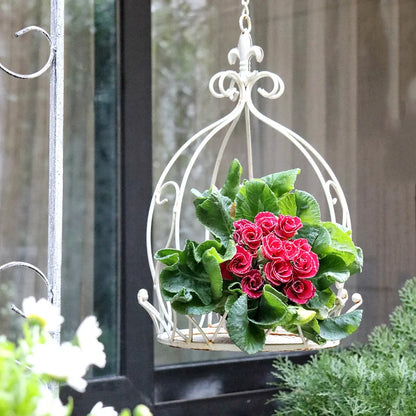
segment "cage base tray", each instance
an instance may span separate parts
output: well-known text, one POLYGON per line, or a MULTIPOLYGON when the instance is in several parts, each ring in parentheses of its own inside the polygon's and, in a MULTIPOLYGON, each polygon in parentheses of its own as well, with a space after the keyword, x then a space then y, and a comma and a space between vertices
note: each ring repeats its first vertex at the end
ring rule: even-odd
MULTIPOLYGON (((229 336, 227 331, 221 330, 215 335, 217 328, 214 326, 202 329, 207 339, 198 331, 194 330, 189 338, 189 331, 185 329, 180 329, 182 336, 177 333, 172 337, 171 333, 164 332, 158 335, 158 342, 173 347, 187 349, 213 351, 229 351, 242 352, 232 341, 229 336)), ((312 341, 308 340, 304 342, 302 338, 298 335, 291 333, 279 328, 275 331, 267 334, 265 344, 262 352, 304 351, 310 351, 333 348, 339 345, 340 341, 327 341, 325 344, 319 345, 312 341)))

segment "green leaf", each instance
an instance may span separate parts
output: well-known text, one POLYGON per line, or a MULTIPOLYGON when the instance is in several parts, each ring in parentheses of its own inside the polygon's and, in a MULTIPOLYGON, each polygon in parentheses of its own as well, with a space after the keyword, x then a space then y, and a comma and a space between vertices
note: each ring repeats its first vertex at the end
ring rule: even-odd
POLYGON ((74 401, 72 397, 68 397, 68 402, 66 406, 67 410, 66 416, 68 416, 72 415, 74 405, 74 401))
POLYGON ((247 295, 244 294, 236 300, 230 309, 227 319, 227 329, 231 339, 241 350, 249 354, 253 354, 262 350, 265 340, 265 331, 248 320, 248 302, 247 295))
POLYGON ((330 249, 331 241, 331 237, 329 233, 326 228, 321 225, 317 224, 303 224, 302 228, 299 229, 296 235, 296 238, 306 238, 311 247, 313 252, 317 254, 319 258, 322 257, 328 253, 330 249))
POLYGON ((210 280, 211 286, 211 290, 212 296, 214 300, 218 300, 222 295, 222 291, 223 281, 221 271, 219 264, 220 259, 217 251, 213 247, 210 249, 205 251, 202 257, 202 261, 204 268, 208 275, 210 280))
POLYGON ((285 215, 296 216, 297 212, 297 208, 295 195, 292 193, 288 194, 286 194, 280 198, 279 198, 278 202, 280 214, 285 215))
POLYGON ((202 305, 208 305, 212 303, 211 284, 208 275, 202 272, 197 276, 185 266, 171 268, 167 266, 160 274, 160 281, 162 294, 165 300, 175 302, 173 301, 189 302, 196 297, 198 298, 202 305))
POLYGON ((355 310, 355 311, 321 321, 319 324, 321 329, 320 335, 324 338, 328 340, 338 340, 342 339, 351 334, 359 327, 362 317, 362 310, 355 310))
POLYGON ((294 184, 296 180, 297 176, 300 172, 300 169, 295 169, 291 170, 275 173, 271 174, 260 179, 264 181, 276 196, 279 197, 289 192, 294 189, 294 184))
POLYGON ((215 240, 207 240, 201 243, 195 247, 194 252, 194 257, 197 262, 201 262, 203 258, 204 253, 209 250, 213 249, 212 253, 214 254, 219 264, 230 259, 234 256, 236 251, 235 244, 234 240, 230 239, 224 245, 219 242, 215 240))
POLYGON ((233 295, 228 296, 225 303, 224 307, 225 311, 229 312, 232 307, 238 298, 239 296, 239 294, 231 294, 233 295))
POLYGON ((221 302, 217 303, 213 302, 207 305, 202 304, 198 298, 194 297, 189 302, 183 302, 179 300, 174 301, 171 303, 174 310, 181 314, 194 315, 199 315, 209 313, 217 309, 217 307, 221 302))
POLYGON ((287 317, 288 311, 287 305, 283 302, 278 294, 279 292, 270 285, 266 284, 263 289, 263 294, 254 318, 249 317, 249 321, 263 328, 273 328, 277 325, 281 324, 282 321, 291 320, 291 315, 287 317))
POLYGON ((320 309, 324 307, 330 309, 334 306, 334 304, 336 297, 335 293, 329 288, 326 289, 322 291, 317 291, 314 297, 309 301, 307 305, 309 308, 316 309, 320 309))
POLYGON ((306 324, 301 326, 302 332, 305 338, 306 338, 318 344, 322 344, 326 342, 326 341, 320 332, 320 326, 318 320, 315 318, 306 324))
POLYGON ((178 267, 185 266, 190 269, 191 274, 199 275, 203 271, 203 267, 201 263, 201 259, 197 260, 197 250, 198 244, 193 241, 187 240, 185 244, 184 250, 180 253, 179 260, 178 264, 172 267, 178 267))
POLYGON ((236 218, 239 219, 244 218, 253 222, 255 217, 259 212, 268 211, 278 215, 279 209, 277 198, 265 182, 255 179, 254 180, 245 182, 241 187, 236 197, 236 218))
POLYGON ((323 275, 318 275, 311 279, 311 281, 314 285, 315 286, 317 291, 321 291, 326 289, 328 288, 336 282, 335 278, 330 274, 325 274, 323 275))
POLYGON ((322 225, 329 231, 331 238, 331 246, 330 253, 335 254, 343 259, 346 265, 348 266, 354 262, 360 257, 351 238, 348 233, 343 230, 340 225, 330 222, 326 222, 322 225))
POLYGON ((350 275, 361 272, 362 271, 363 263, 363 253, 361 248, 360 247, 356 247, 356 249, 357 253, 353 262, 348 266, 350 273, 350 275))
POLYGON ((181 251, 180 250, 172 249, 161 249, 155 253, 154 258, 164 264, 169 266, 174 264, 178 262, 181 251))
MULTIPOLYGON (((326 340, 319 334, 320 330, 319 324, 317 319, 314 317, 306 323, 299 326, 301 326, 302 333, 304 337, 318 344, 323 344, 326 340)), ((288 331, 297 334, 299 333, 298 326, 293 324, 283 326, 288 331)))
POLYGON ((161 271, 160 275, 161 293, 165 300, 171 301, 174 308, 178 305, 182 311, 186 304, 203 307, 212 304, 213 300, 210 277, 205 270, 202 262, 197 262, 195 258, 195 253, 197 249, 196 243, 191 241, 186 241, 184 250, 181 252, 172 253, 172 257, 166 256, 162 258, 169 258, 170 265, 166 267, 161 271), (177 262, 173 263, 171 258, 176 258, 177 262))
POLYGON ((215 189, 211 189, 208 195, 204 195, 194 200, 194 204, 196 211, 196 215, 199 221, 217 238, 224 244, 228 241, 233 232, 233 221, 230 215, 230 211, 232 202, 228 197, 222 195, 215 189))
POLYGON ((240 187, 241 177, 242 173, 242 169, 241 165, 237 159, 234 159, 228 171, 226 179, 224 185, 221 190, 221 194, 227 197, 232 201, 234 201, 240 187))
POLYGON ((153 416, 153 415, 147 406, 141 404, 137 406, 136 406, 133 411, 133 416, 153 416))
POLYGON ((293 318, 290 322, 290 324, 295 325, 304 325, 316 317, 316 312, 304 308, 300 306, 291 306, 287 309, 293 314, 293 318))
POLYGON ((183 251, 173 250, 167 249, 159 252, 157 258, 164 260, 169 264, 160 274, 161 293, 165 300, 172 302, 173 307, 177 312, 192 314, 210 312, 214 307, 223 308, 223 305, 217 305, 221 299, 223 291, 223 281, 220 268, 221 263, 231 259, 235 253, 235 244, 233 240, 229 240, 225 246, 214 240, 208 240, 198 245, 195 242, 187 240, 183 251), (172 262, 176 259, 176 263, 172 262))
POLYGON ((218 242, 213 240, 208 240, 198 245, 198 246, 195 250, 195 257, 196 261, 202 261, 205 272, 208 274, 211 284, 212 295, 214 300, 218 300, 222 296, 223 282, 220 266, 223 262, 231 259, 234 255, 236 251, 234 240, 229 240, 226 248, 218 242))
POLYGON ((329 255, 320 260, 320 266, 317 274, 314 279, 326 278, 330 278, 331 280, 336 281, 340 283, 344 283, 350 276, 350 272, 348 268, 342 258, 335 255, 329 255))
POLYGON ((321 214, 319 205, 315 198, 310 194, 304 191, 297 190, 294 192, 296 200, 297 210, 296 214, 302 221, 302 223, 307 223, 316 224, 320 222, 320 218, 321 214))
POLYGON ((320 291, 318 290, 313 298, 307 303, 307 307, 317 311, 317 319, 324 319, 328 318, 328 314, 333 307, 335 302, 336 296, 334 292, 329 288, 324 289, 326 290, 320 291))

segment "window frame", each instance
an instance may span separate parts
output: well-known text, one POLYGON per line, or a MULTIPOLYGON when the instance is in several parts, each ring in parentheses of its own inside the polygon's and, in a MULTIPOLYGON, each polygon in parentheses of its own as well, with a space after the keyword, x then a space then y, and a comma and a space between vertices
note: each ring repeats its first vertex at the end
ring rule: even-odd
MULTIPOLYGON (((119 300, 119 338, 120 352, 119 361, 120 375, 95 378, 89 381, 86 393, 80 394, 65 386, 61 391, 61 397, 65 402, 70 395, 74 400, 74 416, 86 415, 97 401, 101 401, 120 410, 124 408, 133 408, 140 403, 148 405, 156 416, 172 416, 190 414, 247 416, 255 413, 259 416, 272 414, 273 406, 266 403, 278 388, 269 384, 275 381, 271 373, 276 354, 259 354, 252 357, 154 367, 153 336, 153 324, 145 310, 139 307, 137 300, 137 290, 144 287, 152 294, 152 281, 146 255, 145 236, 147 213, 152 194, 152 173, 151 60, 151 0, 117 0, 119 107, 118 114, 120 150, 120 273, 119 300), (207 380, 216 388, 206 390, 207 380), (207 395, 195 392, 206 391, 207 395)), ((298 363, 306 362, 311 353, 296 352, 288 355, 291 360, 298 363)))
POLYGON ((146 221, 146 215, 137 215, 137 213, 146 213, 152 192, 151 163, 151 13, 149 0, 117 0, 116 5, 117 9, 118 87, 119 93, 118 102, 118 133, 120 145, 120 207, 120 272, 119 295, 119 375, 90 379, 86 392, 82 394, 76 392, 66 386, 61 389, 61 398, 65 401, 70 395, 75 400, 74 415, 86 415, 98 400, 117 409, 132 408, 139 403, 153 405, 153 357, 152 322, 145 313, 139 309, 136 295, 139 287, 147 287, 150 293, 152 284, 147 262, 144 240, 146 221))

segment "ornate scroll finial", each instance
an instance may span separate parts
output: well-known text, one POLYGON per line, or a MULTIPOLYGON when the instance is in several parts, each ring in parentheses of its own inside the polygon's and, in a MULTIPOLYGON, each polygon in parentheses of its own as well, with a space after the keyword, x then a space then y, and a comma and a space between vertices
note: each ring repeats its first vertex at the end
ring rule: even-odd
POLYGON ((257 62, 262 62, 264 55, 263 49, 261 47, 253 45, 252 39, 250 33, 247 31, 241 33, 239 38, 238 47, 231 49, 228 55, 228 60, 231 65, 235 64, 238 58, 240 62, 239 71, 240 69, 240 75, 243 81, 246 82, 252 74, 250 62, 252 57, 255 57, 257 62))
POLYGON ((252 57, 255 57, 257 62, 262 62, 264 55, 263 49, 261 47, 253 45, 252 39, 250 34, 251 30, 251 21, 249 13, 249 0, 242 0, 243 9, 239 20, 239 24, 241 32, 237 48, 233 48, 228 55, 228 60, 231 65, 235 64, 238 58, 240 62, 240 76, 244 83, 246 83, 252 74, 250 62, 252 57))

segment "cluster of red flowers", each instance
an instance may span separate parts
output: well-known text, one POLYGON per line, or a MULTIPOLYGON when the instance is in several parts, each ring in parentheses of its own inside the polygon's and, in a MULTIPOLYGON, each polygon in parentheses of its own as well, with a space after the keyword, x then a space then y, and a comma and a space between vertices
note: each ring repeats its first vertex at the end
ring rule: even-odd
POLYGON ((310 300, 315 294, 315 287, 309 279, 315 276, 319 268, 319 263, 317 255, 312 250, 306 239, 302 238, 294 239, 295 234, 302 226, 301 220, 297 217, 281 215, 277 216, 270 212, 261 212, 254 218, 254 223, 244 219, 234 222, 235 229, 233 236, 237 251, 233 258, 229 261, 221 264, 222 277, 226 280, 240 280, 243 292, 251 298, 259 298, 262 294, 263 286, 268 283, 284 294, 292 301, 298 304, 303 304, 310 300))

